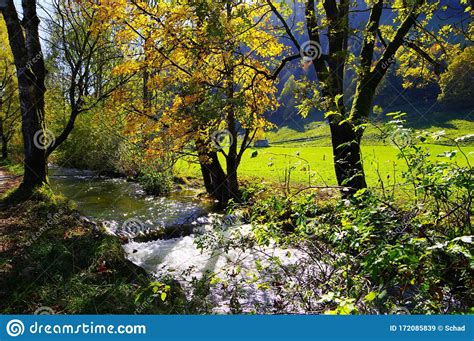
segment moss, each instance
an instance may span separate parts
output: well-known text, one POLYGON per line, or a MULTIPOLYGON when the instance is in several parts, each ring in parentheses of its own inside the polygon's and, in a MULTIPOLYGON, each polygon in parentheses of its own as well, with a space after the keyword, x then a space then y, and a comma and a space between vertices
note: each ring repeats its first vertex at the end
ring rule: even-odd
POLYGON ((182 187, 191 185, 187 178, 181 176, 176 176, 173 178, 173 182, 178 185, 181 185, 182 187))

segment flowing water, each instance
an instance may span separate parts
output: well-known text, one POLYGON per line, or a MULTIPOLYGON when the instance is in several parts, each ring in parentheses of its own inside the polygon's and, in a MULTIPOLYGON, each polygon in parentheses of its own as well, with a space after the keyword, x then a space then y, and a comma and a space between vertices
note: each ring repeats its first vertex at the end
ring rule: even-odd
MULTIPOLYGON (((182 224, 190 224, 195 227, 195 233, 174 239, 161 239, 145 242, 130 241, 123 246, 129 259, 157 277, 169 275, 181 282, 183 286, 189 285, 193 278, 201 278, 205 273, 210 272, 224 278, 238 266, 243 276, 255 270, 255 262, 262 254, 280 257, 284 263, 293 263, 297 257, 295 251, 290 254, 285 250, 270 247, 259 251, 233 250, 226 252, 218 249, 203 252, 196 245, 196 235, 212 230, 212 223, 223 216, 211 212, 211 207, 199 200, 197 191, 187 190, 176 192, 165 198, 147 195, 138 184, 119 179, 99 177, 92 172, 60 168, 52 168, 50 178, 53 189, 77 203, 79 211, 84 215, 96 221, 99 220, 108 222, 109 232, 118 234, 123 226, 131 222, 138 222, 141 228, 148 230, 159 229, 165 226, 178 226, 182 224)), ((271 305, 273 298, 271 294, 255 290, 255 286, 247 287, 247 299, 241 302, 244 311, 254 311, 254 307, 265 307, 271 305)), ((211 299, 217 312, 228 312, 230 297, 224 290, 213 290, 211 299)), ((242 235, 250 233, 250 225, 234 224, 227 226, 226 234, 236 233, 242 235)), ((244 281, 239 276, 231 275, 236 281, 244 281)))
POLYGON ((149 227, 157 226, 182 224, 187 220, 191 220, 207 213, 211 207, 202 203, 197 197, 198 192, 190 190, 184 190, 172 193, 169 197, 156 197, 147 195, 137 183, 129 182, 120 178, 110 178, 98 177, 94 172, 60 168, 52 168, 50 178, 53 189, 61 193, 68 198, 76 202, 81 213, 94 219, 108 221, 116 225, 122 225, 129 219, 139 220, 149 227))

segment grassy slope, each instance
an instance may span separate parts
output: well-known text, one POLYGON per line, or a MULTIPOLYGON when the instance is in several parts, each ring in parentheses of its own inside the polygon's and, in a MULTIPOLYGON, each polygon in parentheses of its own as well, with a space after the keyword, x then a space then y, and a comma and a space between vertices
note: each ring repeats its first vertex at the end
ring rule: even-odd
MULTIPOLYGON (((258 155, 255 159, 251 157, 253 150, 247 151, 243 158, 239 172, 241 178, 257 178, 265 181, 278 182, 284 181, 287 169, 294 166, 291 178, 294 183, 308 184, 311 170, 311 185, 335 185, 335 178, 332 161, 332 148, 330 142, 329 127, 324 122, 315 122, 302 132, 283 127, 277 131, 268 132, 267 137, 271 144, 271 148, 258 149, 258 155)), ((363 143, 363 152, 369 185, 375 185, 380 177, 390 186, 394 178, 399 181, 401 173, 405 168, 404 164, 398 158, 399 151, 395 146, 385 143, 379 138, 380 134, 376 127, 371 126, 367 129, 363 143)), ((474 131, 474 122, 467 120, 455 119, 436 126, 425 127, 414 125, 418 129, 429 133, 444 130, 449 137, 454 138, 469 134, 474 131)), ((197 164, 180 161, 177 166, 177 171, 180 176, 196 177, 200 176, 199 168, 197 164)), ((438 144, 432 140, 425 144, 433 159, 448 160, 437 156, 444 152, 455 150, 453 146, 438 144)), ((467 154, 470 164, 474 164, 474 145, 463 146, 463 151, 467 154)), ((461 165, 466 165, 467 162, 463 155, 459 154, 453 160, 461 165)))

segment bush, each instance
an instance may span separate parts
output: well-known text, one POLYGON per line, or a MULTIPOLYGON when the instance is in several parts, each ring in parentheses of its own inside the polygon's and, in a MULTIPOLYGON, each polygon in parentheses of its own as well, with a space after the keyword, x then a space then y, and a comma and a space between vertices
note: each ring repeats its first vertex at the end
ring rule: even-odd
POLYGON ((69 138, 59 147, 57 152, 53 154, 53 162, 61 167, 95 170, 101 172, 109 172, 113 173, 119 171, 119 165, 121 157, 120 153, 122 141, 108 126, 108 124, 113 125, 109 122, 105 122, 96 118, 99 113, 92 112, 82 115, 80 115, 72 132, 69 138))
POLYGON ((145 191, 149 194, 161 196, 161 195, 165 195, 170 193, 173 187, 173 177, 170 173, 164 172, 146 170, 143 174, 139 176, 138 180, 141 185, 145 191))
POLYGON ((474 95, 471 85, 474 79, 474 46, 468 46, 459 54, 454 57, 448 67, 447 71, 441 74, 439 82, 441 92, 439 96, 439 100, 451 104, 472 106, 472 99, 474 95))

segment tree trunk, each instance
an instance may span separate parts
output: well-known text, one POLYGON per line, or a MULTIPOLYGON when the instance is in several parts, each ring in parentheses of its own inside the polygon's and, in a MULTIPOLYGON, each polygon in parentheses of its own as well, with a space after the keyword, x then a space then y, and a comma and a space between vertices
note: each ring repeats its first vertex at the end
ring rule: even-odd
POLYGON ((23 22, 20 22, 13 0, 9 0, 6 8, 2 11, 7 27, 10 45, 14 58, 18 79, 19 93, 22 116, 22 128, 24 148, 24 175, 20 191, 29 194, 35 188, 47 182, 47 161, 45 148, 41 144, 41 137, 44 132, 44 101, 45 87, 44 83, 45 73, 44 61, 38 34, 39 20, 36 13, 36 1, 22 1, 23 13, 23 22))
POLYGON ((360 140, 351 124, 347 123, 340 124, 338 123, 330 123, 336 175, 339 186, 343 186, 348 188, 347 194, 353 193, 360 189, 367 187, 361 154, 360 144, 360 140))
MULTIPOLYGON (((2 159, 6 159, 8 156, 6 145, 6 138, 3 127, 3 119, 4 118, 0 117, 0 136, 2 143, 2 159)), ((2 100, 0 97, 0 109, 1 111, 2 104, 2 100)))
POLYGON ((227 170, 226 182, 229 199, 227 200, 233 199, 239 201, 240 199, 238 177, 239 157, 237 150, 238 141, 237 136, 236 125, 234 117, 233 109, 231 109, 231 113, 228 116, 228 124, 231 140, 231 145, 228 152, 226 156, 226 172, 227 170))
POLYGON ((227 180, 227 185, 228 201, 232 199, 236 202, 240 202, 241 200, 239 185, 238 181, 237 166, 236 165, 235 169, 229 170, 228 169, 227 180))
MULTIPOLYGON (((229 200, 236 198, 235 189, 232 184, 234 183, 231 178, 226 175, 218 159, 218 156, 216 152, 211 152, 206 155, 201 155, 199 159, 204 182, 207 193, 219 201, 219 203, 223 205, 227 204, 229 200)), ((236 175, 234 175, 235 179, 236 175)))
POLYGON ((2 159, 6 160, 8 157, 8 141, 5 135, 2 135, 2 159))
POLYGON ((219 160, 218 153, 214 151, 206 151, 207 145, 202 141, 196 141, 201 171, 203 178, 205 187, 208 194, 216 199, 221 205, 225 206, 231 199, 238 201, 239 199, 239 191, 236 171, 226 173, 223 168, 219 160))
POLYGON ((4 140, 3 142, 2 149, 2 159, 6 160, 7 158, 8 160, 8 151, 7 144, 4 140))
MULTIPOLYGON (((334 166, 338 185, 348 188, 343 194, 351 194, 367 186, 365 178, 360 146, 361 139, 352 123, 342 121, 348 119, 344 101, 344 82, 346 55, 349 27, 348 17, 349 1, 340 1, 339 10, 335 1, 324 2, 324 8, 326 12, 330 31, 328 35, 329 55, 324 58, 317 58, 312 62, 324 97, 337 99, 337 103, 327 110, 339 111, 340 117, 329 119, 334 157, 334 166)), ((319 32, 314 0, 307 0, 306 5, 306 18, 308 35, 311 41, 320 44, 319 32)))

